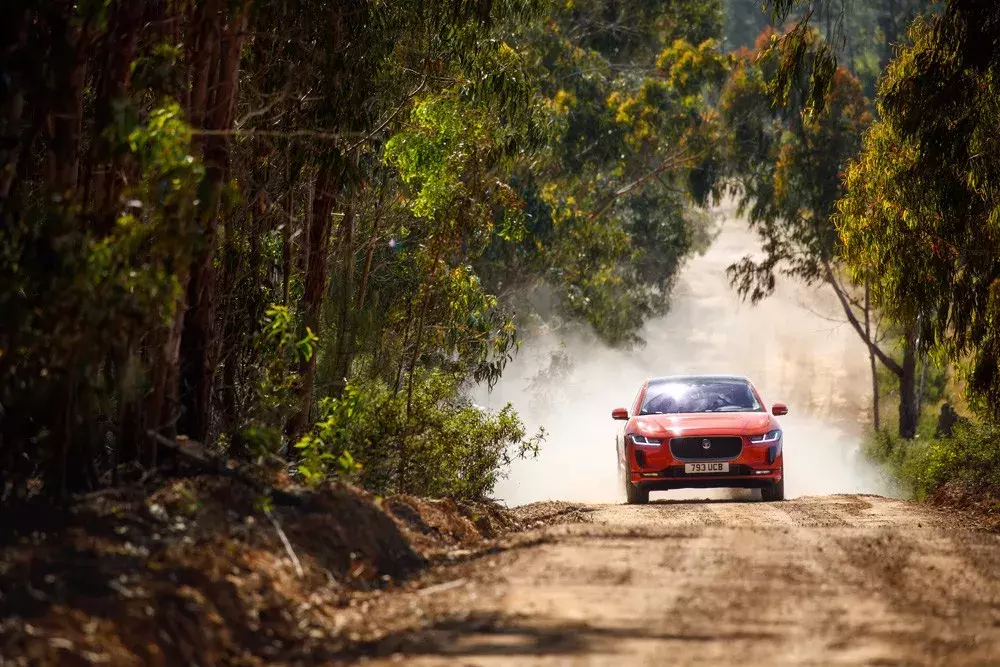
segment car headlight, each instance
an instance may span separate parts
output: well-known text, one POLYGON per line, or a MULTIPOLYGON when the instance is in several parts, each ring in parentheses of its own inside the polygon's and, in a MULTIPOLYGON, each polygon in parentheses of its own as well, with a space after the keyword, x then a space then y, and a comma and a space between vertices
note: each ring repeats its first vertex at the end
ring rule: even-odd
POLYGON ((779 429, 774 429, 762 435, 749 437, 750 442, 754 444, 760 444, 776 442, 782 438, 782 431, 779 429))
POLYGON ((663 440, 649 437, 637 434, 631 434, 630 436, 632 443, 637 446, 656 447, 662 444, 663 440))

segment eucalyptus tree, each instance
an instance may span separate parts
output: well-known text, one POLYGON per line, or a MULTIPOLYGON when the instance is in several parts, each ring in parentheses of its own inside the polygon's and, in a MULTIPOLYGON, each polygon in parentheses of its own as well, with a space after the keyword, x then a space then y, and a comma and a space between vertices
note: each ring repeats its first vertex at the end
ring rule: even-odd
POLYGON ((157 460, 155 440, 145 436, 149 430, 174 431, 179 384, 179 353, 191 276, 200 276, 217 224, 229 156, 229 130, 249 9, 249 2, 159 3, 136 2, 36 3, 14 1, 2 5, 3 128, 0 269, 4 315, 0 331, 0 401, 5 407, 2 426, 5 463, 25 477, 39 474, 53 491, 96 485, 107 464, 136 460, 149 467, 157 460))
POLYGON ((478 265, 489 285, 521 313, 546 318, 554 314, 588 323, 605 340, 616 345, 632 343, 645 320, 669 308, 669 292, 679 266, 690 250, 698 228, 690 209, 705 201, 714 183, 716 128, 711 107, 713 92, 724 77, 724 63, 717 46, 721 28, 721 4, 680 0, 610 3, 593 0, 556 6, 515 42, 529 63, 529 73, 539 82, 538 98, 549 140, 544 150, 519 162, 511 182, 524 200, 524 228, 516 234, 496 239, 478 265), (552 293, 556 312, 538 303, 546 290, 552 293))
POLYGON ((22 481, 41 475, 49 493, 96 486, 137 464, 148 468, 159 461, 155 435, 183 434, 206 441, 238 435, 250 414, 285 421, 293 434, 308 420, 317 350, 336 359, 336 375, 349 366, 353 337, 347 324, 364 298, 351 283, 351 272, 366 245, 354 226, 358 212, 379 208, 365 199, 373 174, 384 176, 380 149, 418 94, 463 86, 463 97, 507 116, 520 81, 497 59, 503 45, 491 37, 499 23, 515 23, 531 5, 517 0, 478 3, 430 2, 144 2, 138 1, 29 3, 15 0, 0 6, 0 217, 0 304, 0 391, 3 468, 22 481), (323 331, 332 253, 343 285, 329 332, 323 331), (267 355, 285 360, 286 374, 267 355), (332 332, 333 345, 316 340, 332 332))
POLYGON ((947 1, 941 13, 914 24, 909 32, 913 45, 899 52, 879 90, 879 120, 866 137, 861 155, 847 173, 847 193, 839 205, 839 225, 850 267, 858 279, 870 281, 875 302, 895 319, 905 322, 919 319, 923 348, 943 347, 955 362, 968 367, 968 390, 977 407, 992 419, 1000 418, 1000 337, 998 331, 997 277, 1000 269, 996 230, 1000 165, 996 160, 998 112, 995 89, 1000 53, 994 41, 1000 22, 1000 10, 991 2, 947 1))
MULTIPOLYGON (((804 68, 784 105, 775 107, 769 85, 780 65, 772 60, 760 61, 748 53, 741 56, 723 92, 720 107, 728 133, 727 155, 739 198, 739 207, 759 239, 761 254, 746 256, 728 268, 729 279, 740 295, 755 303, 773 294, 779 274, 810 284, 820 283, 829 286, 837 297, 844 317, 870 352, 873 389, 873 420, 879 425, 879 363, 898 379, 900 388, 899 431, 903 437, 914 437, 919 410, 919 394, 916 321, 903 324, 902 359, 898 361, 879 328, 864 281, 856 285, 845 279, 841 258, 843 247, 834 219, 836 202, 844 192, 842 173, 860 149, 862 137, 872 119, 858 79, 841 66, 834 72, 820 110, 807 114, 811 86, 804 68)), ((811 32, 811 47, 803 57, 807 69, 810 57, 821 57, 820 35, 811 32)), ((774 33, 764 33, 757 45, 763 49, 774 33)))

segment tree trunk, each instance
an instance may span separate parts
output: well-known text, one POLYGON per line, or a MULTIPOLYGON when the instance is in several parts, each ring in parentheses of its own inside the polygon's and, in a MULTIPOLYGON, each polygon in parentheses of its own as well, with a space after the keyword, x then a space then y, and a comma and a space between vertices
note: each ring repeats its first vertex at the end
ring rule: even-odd
POLYGON ((62 33, 54 38, 52 53, 52 66, 55 78, 54 100, 51 112, 51 136, 49 148, 49 182, 54 191, 65 197, 73 197, 78 181, 79 158, 78 154, 83 114, 83 97, 86 73, 85 43, 87 39, 86 29, 76 26, 68 19, 60 17, 53 30, 62 33))
POLYGON ((402 372, 406 364, 406 353, 409 341, 411 330, 412 311, 414 298, 407 299, 407 307, 404 319, 404 331, 400 353, 393 384, 393 393, 394 397, 398 394, 401 389, 402 372))
POLYGON ((146 468, 153 468, 158 460, 158 445, 156 439, 146 435, 150 431, 160 433, 168 437, 176 434, 176 423, 178 400, 180 347, 184 312, 186 308, 185 298, 188 281, 187 267, 183 265, 175 276, 179 285, 182 296, 176 308, 172 323, 154 334, 150 357, 146 365, 152 369, 151 385, 143 411, 143 424, 141 430, 144 445, 139 453, 139 463, 146 468))
POLYGON ((337 325, 337 341, 335 353, 334 374, 332 382, 331 394, 334 398, 341 396, 346 386, 353 355, 353 334, 354 278, 355 270, 354 249, 356 218, 356 213, 351 210, 346 213, 342 223, 343 271, 342 275, 343 285, 337 325))
POLYGON ((188 289, 188 309, 185 314, 182 344, 182 412, 179 430, 202 443, 207 440, 211 423, 212 390, 214 383, 218 343, 215 331, 216 274, 215 263, 221 191, 229 170, 230 146, 226 132, 231 127, 237 93, 241 54, 246 32, 246 5, 225 23, 220 46, 222 58, 212 79, 216 82, 211 107, 205 118, 206 129, 211 132, 205 142, 205 157, 206 171, 202 190, 205 194, 200 220, 201 246, 192 264, 188 289))
MULTIPOLYGON (((319 331, 322 301, 326 290, 330 232, 333 210, 338 188, 332 164, 327 159, 320 167, 316 181, 312 213, 307 232, 305 259, 305 285, 300 307, 304 327, 315 333, 319 331)), ((301 361, 299 367, 299 384, 297 388, 297 409, 289 420, 286 431, 291 440, 297 439, 307 428, 309 423, 316 364, 315 354, 301 361)))
POLYGON ((290 305, 290 291, 292 267, 292 229, 294 217, 294 189, 290 168, 288 172, 286 202, 286 218, 282 227, 282 304, 287 307, 290 305))
POLYGON ((905 439, 911 439, 915 437, 919 415, 919 407, 916 401, 917 380, 916 376, 917 366, 917 338, 915 326, 908 331, 904 341, 902 371, 900 375, 899 436, 905 439))
POLYGON ((123 154, 113 155, 113 148, 103 134, 115 121, 115 106, 125 100, 135 57, 143 14, 143 3, 132 0, 121 0, 112 4, 103 70, 98 73, 99 81, 95 112, 95 139, 91 147, 87 170, 85 203, 92 201, 97 234, 104 235, 110 233, 115 223, 118 194, 122 184, 123 154))
MULTIPOLYGON (((880 392, 878 370, 875 355, 870 345, 868 347, 869 360, 872 382, 872 390, 873 394, 872 403, 872 412, 873 427, 877 432, 880 428, 880 392)), ((865 316, 865 338, 869 341, 873 341, 871 319, 870 285, 866 280, 865 287, 864 314, 865 316)))
POLYGON ((918 413, 922 410, 929 367, 928 359, 928 355, 925 353, 920 355, 919 363, 920 373, 919 381, 916 394, 915 404, 916 404, 918 413))
MULTIPOLYGON (((26 105, 25 95, 22 86, 22 75, 15 63, 17 57, 27 44, 30 13, 26 5, 9 1, 0 5, 0 71, 6 72, 9 79, 0 98, 0 204, 4 203, 10 195, 18 170, 19 157, 23 151, 22 146, 22 121, 26 105)), ((0 497, 4 491, 0 487, 0 497)))
MULTIPOLYGON (((221 0, 205 0, 191 4, 191 24, 185 47, 188 57, 191 86, 186 92, 186 106, 190 125, 196 129, 204 128, 210 90, 210 75, 213 66, 218 60, 219 23, 221 16, 221 0)), ((201 148, 204 143, 204 137, 196 135, 193 139, 192 151, 197 155, 203 154, 201 148)))
POLYGON ((223 374, 222 399, 223 419, 229 439, 227 455, 231 458, 239 460, 245 460, 248 454, 245 442, 240 431, 240 414, 237 390, 237 369, 239 361, 235 351, 226 358, 223 366, 224 370, 223 374))

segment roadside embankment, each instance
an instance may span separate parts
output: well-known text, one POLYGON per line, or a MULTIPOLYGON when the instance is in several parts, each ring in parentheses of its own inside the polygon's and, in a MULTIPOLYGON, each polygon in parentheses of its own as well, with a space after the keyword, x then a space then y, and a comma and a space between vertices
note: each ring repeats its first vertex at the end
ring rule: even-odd
POLYGON ((108 490, 79 498, 63 508, 29 505, 0 515, 0 650, 5 665, 246 665, 316 663, 339 656, 364 639, 364 615, 355 613, 366 597, 408 585, 430 565, 468 558, 521 525, 512 513, 489 503, 472 504, 397 496, 382 500, 347 486, 333 485, 314 490, 287 487, 268 494, 234 477, 201 474, 161 480, 141 488, 108 490))

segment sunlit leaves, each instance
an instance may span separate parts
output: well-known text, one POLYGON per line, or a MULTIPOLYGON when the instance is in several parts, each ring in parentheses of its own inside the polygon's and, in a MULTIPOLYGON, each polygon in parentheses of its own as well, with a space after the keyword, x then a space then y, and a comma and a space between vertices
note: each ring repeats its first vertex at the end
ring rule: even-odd
MULTIPOLYGON (((530 292, 541 280, 558 295, 562 315, 587 322, 607 341, 617 344, 635 342, 635 333, 647 317, 667 310, 669 288, 681 260, 688 250, 694 225, 685 210, 704 201, 715 185, 713 158, 718 137, 710 101, 726 67, 717 45, 721 19, 720 3, 679 0, 615 4, 586 0, 555 8, 549 20, 541 22, 524 50, 535 59, 551 140, 546 150, 516 175, 526 201, 524 242, 518 249, 491 247, 490 253, 502 259, 490 267, 492 280, 504 283, 507 293, 530 292), (618 15, 633 28, 616 32, 607 22, 618 15)), ((530 302, 519 302, 525 310, 535 308, 530 302)))
POLYGON ((740 205, 760 239, 763 258, 747 257, 728 268, 729 277, 739 293, 755 302, 766 297, 774 290, 776 274, 787 274, 809 283, 825 276, 824 262, 837 260, 840 241, 831 218, 835 203, 842 191, 842 173, 849 159, 857 153, 863 132, 871 120, 858 80, 842 67, 834 73, 821 112, 811 114, 804 100, 787 108, 772 106, 772 94, 766 85, 778 67, 773 61, 755 59, 749 54, 741 56, 724 91, 720 105, 728 131, 728 160, 740 186, 740 205))
POLYGON ((1000 267, 1000 237, 996 212, 1000 206, 1000 161, 997 157, 1000 109, 995 92, 1000 50, 981 45, 1000 20, 1000 9, 988 4, 949 2, 941 15, 916 23, 910 32, 914 45, 903 50, 889 68, 880 92, 881 119, 866 136, 863 152, 848 172, 848 193, 840 203, 840 230, 853 272, 872 281, 878 304, 903 322, 921 321, 923 347, 943 345, 957 362, 970 362, 969 385, 973 397, 989 416, 1000 417, 1000 309, 996 288, 1000 267))

